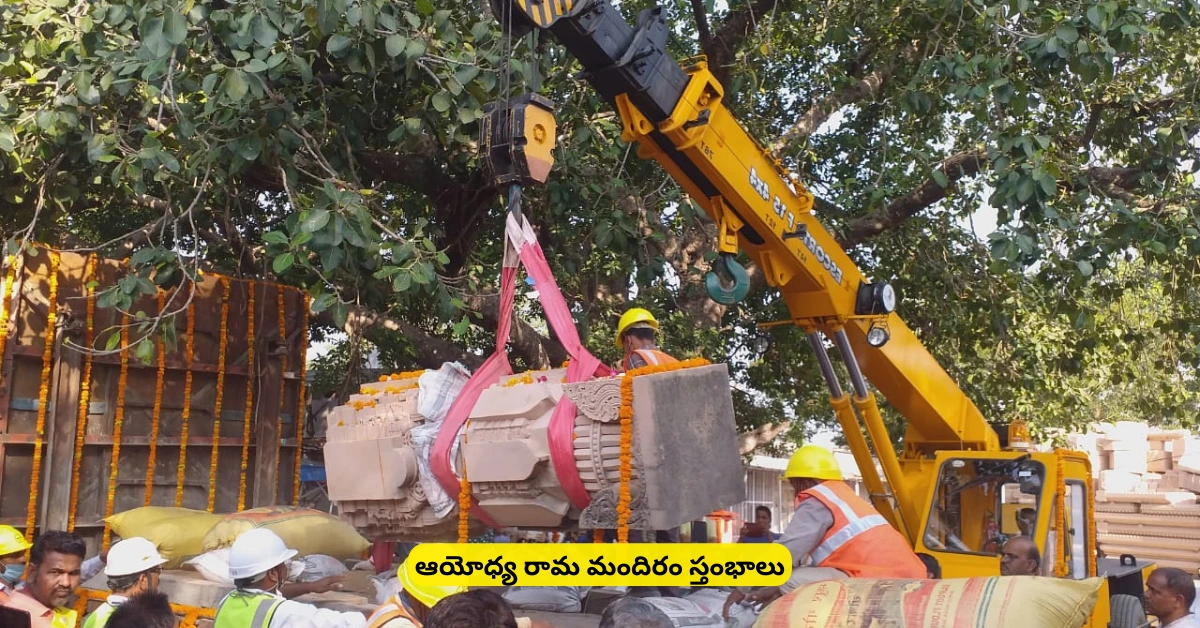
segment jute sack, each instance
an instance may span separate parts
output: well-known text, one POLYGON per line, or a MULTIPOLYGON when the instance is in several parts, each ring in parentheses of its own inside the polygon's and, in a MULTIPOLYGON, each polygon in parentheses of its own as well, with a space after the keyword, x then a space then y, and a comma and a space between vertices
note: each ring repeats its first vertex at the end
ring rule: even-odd
POLYGON ((169 560, 163 567, 174 570, 184 562, 204 553, 203 544, 205 536, 216 523, 221 520, 221 516, 202 511, 170 507, 140 507, 109 516, 106 520, 115 534, 121 538, 144 537, 156 545, 160 554, 169 560))
POLYGON ((339 560, 358 558, 370 547, 370 543, 351 526, 336 517, 320 511, 286 506, 276 506, 248 510, 226 515, 209 529, 203 540, 203 548, 205 552, 232 546, 237 537, 244 532, 256 528, 266 528, 276 533, 289 548, 297 550, 300 557, 316 554, 331 556, 339 560))
POLYGON ((852 579, 815 582, 796 589, 771 604, 754 624, 754 628, 787 628, 798 626, 809 628, 959 628, 1078 628, 1084 624, 1095 606, 1102 579, 1073 580, 1030 576, 1012 576, 940 580, 886 580, 852 579))

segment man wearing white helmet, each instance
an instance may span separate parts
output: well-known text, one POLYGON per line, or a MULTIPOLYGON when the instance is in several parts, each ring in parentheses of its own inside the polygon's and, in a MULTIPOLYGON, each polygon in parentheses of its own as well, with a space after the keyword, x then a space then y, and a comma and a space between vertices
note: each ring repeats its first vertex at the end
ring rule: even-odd
POLYGON ((232 545, 229 557, 229 573, 237 588, 226 596, 219 605, 213 628, 290 628, 297 626, 320 628, 366 628, 366 618, 363 613, 346 613, 329 610, 285 599, 280 590, 288 575, 288 561, 299 553, 287 547, 279 536, 267 529, 257 528, 241 534, 232 545))
POLYGON ((104 570, 111 593, 104 604, 99 607, 85 620, 83 628, 105 628, 116 608, 133 596, 145 592, 157 592, 162 566, 168 560, 160 555, 154 543, 142 537, 131 537, 113 545, 108 554, 108 560, 104 570))

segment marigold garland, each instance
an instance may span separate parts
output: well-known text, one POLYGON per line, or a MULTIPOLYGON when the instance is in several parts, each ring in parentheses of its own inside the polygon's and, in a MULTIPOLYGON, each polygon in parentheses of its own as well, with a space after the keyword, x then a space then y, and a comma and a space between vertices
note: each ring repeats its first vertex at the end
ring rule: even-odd
POLYGON ((421 370, 408 371, 395 374, 380 376, 378 381, 381 383, 389 381, 400 381, 406 379, 417 378, 423 375, 427 371, 424 369, 419 369, 421 370))
POLYGON ((121 437, 125 408, 125 394, 128 380, 129 360, 128 350, 129 344, 129 322, 128 315, 122 316, 121 336, 120 371, 113 429, 113 443, 110 468, 110 476, 108 485, 105 512, 105 523, 103 535, 102 548, 107 551, 111 542, 111 528, 107 521, 113 514, 114 501, 119 467, 119 458, 121 437))
POLYGON ((2 365, 7 342, 8 324, 12 307, 11 297, 16 278, 16 270, 18 262, 16 256, 8 256, 6 263, 7 267, 7 273, 0 296, 0 365, 2 365))
MULTIPOLYGON (((72 461, 72 474, 68 512, 68 531, 73 532, 76 526, 76 510, 80 481, 81 466, 90 404, 90 383, 93 364, 91 352, 84 352, 76 430, 76 436, 72 461)), ((98 262, 98 257, 93 254, 88 256, 83 281, 86 292, 85 296, 86 312, 84 334, 84 346, 89 350, 93 349, 94 336, 95 296, 93 287, 89 285, 96 273, 98 262)))
POLYGON ((593 535, 593 543, 605 543, 605 530, 601 529, 595 529, 593 535))
MULTIPOLYGON (((215 619, 216 609, 173 604, 169 605, 176 615, 182 615, 177 628, 196 628, 197 622, 201 619, 215 619)), ((81 620, 87 613, 87 609, 90 601, 104 602, 111 593, 107 591, 84 589, 78 589, 76 602, 72 608, 81 620)))
MULTIPOLYGON (((282 349, 280 356, 280 375, 277 417, 277 433, 279 441, 283 441, 283 409, 286 395, 287 379, 288 355, 289 347, 287 342, 285 308, 285 287, 280 283, 277 287, 277 327, 282 349)), ((282 457, 280 457, 279 462, 282 472, 282 457)))
POLYGON ((618 414, 621 428, 620 441, 620 471, 619 496, 617 508, 617 543, 628 543, 631 495, 630 488, 632 469, 632 430, 633 408, 633 378, 645 375, 656 374, 709 365, 710 361, 700 358, 696 358, 678 362, 656 365, 650 365, 628 371, 621 379, 621 404, 618 414))
MULTIPOLYGON (((145 485, 144 505, 149 506, 151 502, 155 474, 157 441, 161 420, 161 414, 165 374, 165 345, 160 333, 156 342, 157 368, 154 404, 152 409, 151 426, 145 485)), ((165 309, 165 293, 160 290, 157 295, 157 303, 160 317, 165 309)))
POLYGON ((37 503, 42 457, 43 440, 51 376, 53 365, 53 352, 56 335, 58 275, 59 256, 54 252, 48 251, 49 258, 48 281, 48 296, 46 326, 39 394, 30 493, 27 508, 27 518, 25 536, 27 541, 31 541, 36 523, 37 503))
POLYGON ((210 513, 214 511, 219 448, 220 428, 224 388, 226 355, 228 343, 227 327, 228 323, 230 287, 227 277, 219 277, 218 282, 222 289, 222 298, 219 335, 218 364, 216 378, 215 400, 214 404, 209 483, 209 490, 207 498, 207 509, 210 513))
POLYGON ((1056 489, 1057 493, 1055 497, 1054 509, 1055 515, 1054 527, 1056 535, 1055 560, 1054 572, 1056 577, 1062 578, 1068 575, 1069 567, 1064 559, 1066 554, 1065 520, 1066 516, 1065 503, 1065 475, 1064 450, 1056 450, 1056 470, 1057 474, 1056 489))
MULTIPOLYGON (((1088 549, 1088 557, 1086 577, 1091 577, 1097 575, 1097 554, 1095 550, 1095 545, 1096 522, 1094 517, 1088 517, 1085 521, 1085 540, 1084 547, 1088 549)), ((1085 475, 1085 488, 1087 504, 1087 513, 1095 513, 1095 496, 1091 472, 1085 475)))
POLYGON ((189 436, 189 425, 191 406, 191 396, 193 384, 194 340, 195 305, 194 296, 187 309, 187 319, 185 353, 185 382, 183 396, 183 405, 181 415, 180 449, 178 459, 176 490, 174 503, 176 507, 182 507, 184 483, 186 468, 187 445, 189 436))
POLYGON ((256 284, 255 280, 248 280, 247 285, 247 369, 245 403, 243 419, 243 441, 240 468, 239 489, 237 511, 241 512, 245 508, 246 483, 253 411, 253 392, 255 381, 255 294, 256 284))
MULTIPOLYGON (((471 506, 471 489, 467 474, 466 460, 464 455, 461 460, 460 492, 458 498, 459 511, 458 514, 458 543, 467 543, 469 540, 469 517, 471 506)), ((469 420, 464 424, 463 431, 463 443, 466 444, 466 430, 469 425, 469 420)))
POLYGON ((302 339, 301 350, 300 378, 296 418, 296 451, 294 463, 293 492, 293 505, 295 506, 299 504, 304 422, 306 403, 306 373, 307 361, 306 354, 308 345, 309 315, 309 301, 308 294, 301 293, 302 308, 301 335, 302 339))

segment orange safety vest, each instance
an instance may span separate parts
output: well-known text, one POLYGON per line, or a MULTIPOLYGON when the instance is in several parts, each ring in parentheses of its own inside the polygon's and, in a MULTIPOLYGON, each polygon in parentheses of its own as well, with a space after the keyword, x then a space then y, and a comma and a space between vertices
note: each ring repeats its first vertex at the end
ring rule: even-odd
POLYGON ((647 365, 652 366, 674 363, 678 361, 667 353, 657 349, 642 349, 635 350, 623 360, 623 367, 625 371, 631 370, 629 358, 634 354, 638 354, 647 365))
POLYGON ((415 618, 407 609, 399 597, 399 595, 393 595, 368 618, 367 628, 381 628, 394 619, 402 618, 410 621, 418 628, 422 628, 422 623, 415 618))
POLYGON ((867 502, 854 493, 843 481, 824 481, 812 488, 804 491, 800 495, 819 500, 833 515, 834 523, 810 554, 814 565, 843 571, 851 577, 890 579, 924 579, 927 574, 926 568, 910 547, 906 539, 889 524, 887 520, 867 502))

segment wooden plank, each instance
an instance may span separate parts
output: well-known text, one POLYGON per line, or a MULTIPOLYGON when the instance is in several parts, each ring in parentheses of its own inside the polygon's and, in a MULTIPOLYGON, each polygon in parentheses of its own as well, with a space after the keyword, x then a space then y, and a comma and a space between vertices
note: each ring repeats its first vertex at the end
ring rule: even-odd
MULTIPOLYGON (((280 389, 281 359, 272 358, 261 342, 256 349, 256 362, 265 366, 255 388, 257 397, 254 441, 257 447, 255 465, 253 471, 255 488, 252 500, 247 500, 255 507, 264 507, 278 504, 278 495, 280 448, 279 403, 280 389)), ((274 297, 273 290, 268 290, 267 294, 274 297)), ((263 308, 268 311, 275 308, 263 308)))
POLYGON ((1166 538, 1105 533, 1097 535, 1097 542, 1105 546, 1120 546, 1152 549, 1177 550, 1185 550, 1193 552, 1200 552, 1200 539, 1166 538))
POLYGON ((1098 513, 1138 513, 1139 509, 1137 504, 1127 503, 1118 503, 1096 502, 1095 506, 1098 513))
POLYGON ((1168 492, 1166 493, 1105 493, 1105 499, 1110 502, 1163 505, 1161 504, 1196 504, 1198 495, 1188 492, 1168 492))
POLYGON ((41 521, 43 530, 67 530, 76 429, 80 399, 83 355, 77 351, 65 349, 60 339, 57 349, 58 357, 56 367, 57 372, 51 392, 53 403, 47 422, 48 433, 46 437, 47 449, 43 458, 44 463, 42 475, 45 479, 41 521))
POLYGON ((1110 523, 1105 521, 1097 521, 1097 533, 1150 537, 1159 537, 1171 539, 1200 539, 1200 527, 1188 526, 1168 526, 1133 524, 1110 523))
POLYGON ((1096 519, 1107 523, 1131 525, 1149 525, 1175 527, 1200 527, 1200 518, 1186 515, 1155 515, 1149 516, 1140 513, 1130 514, 1108 513, 1096 513, 1096 519))
POLYGON ((1101 548, 1105 555, 1112 556, 1123 554, 1132 554, 1139 558, 1172 560, 1184 562, 1196 561, 1200 565, 1200 558, 1195 551, 1139 547, 1126 544, 1101 544, 1101 548))

